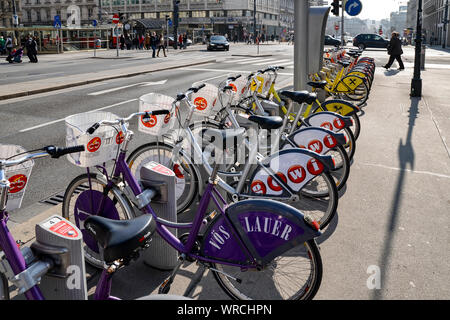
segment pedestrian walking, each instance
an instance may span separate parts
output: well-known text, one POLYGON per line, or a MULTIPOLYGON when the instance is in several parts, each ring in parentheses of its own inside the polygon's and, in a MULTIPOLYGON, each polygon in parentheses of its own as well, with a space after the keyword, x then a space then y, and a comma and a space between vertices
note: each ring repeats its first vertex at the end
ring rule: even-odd
POLYGON ((167 57, 165 50, 164 40, 164 36, 162 34, 159 36, 158 47, 157 57, 159 57, 159 53, 162 48, 163 50, 164 56, 167 57))
POLYGON ((25 46, 30 63, 33 63, 34 61, 34 57, 32 53, 33 49, 33 40, 31 35, 30 34, 27 38, 26 43, 25 41, 25 46))
POLYGON ((120 49, 123 50, 124 50, 125 44, 125 38, 123 34, 120 36, 120 49))
POLYGON ((5 54, 6 52, 5 43, 6 41, 3 36, 0 36, 0 54, 5 54))
POLYGON ((151 37, 150 40, 150 45, 152 49, 152 58, 155 58, 156 56, 156 50, 159 45, 159 39, 156 34, 156 32, 153 32, 151 37))
POLYGON ((399 66, 398 70, 404 70, 404 65, 401 56, 403 53, 401 40, 399 38, 399 33, 395 31, 391 34, 391 38, 390 41, 388 45, 388 53, 390 56, 388 63, 384 66, 384 68, 389 69, 395 60, 397 60, 399 66))
POLYGON ((187 42, 188 38, 186 33, 184 33, 183 36, 182 40, 183 42, 182 41, 183 45, 183 49, 186 49, 187 47, 187 42))
POLYGON ((150 33, 146 33, 145 39, 144 42, 145 49, 148 50, 150 49, 150 44, 151 40, 150 40, 151 38, 149 34, 150 33))
POLYGON ((8 53, 9 54, 11 54, 11 52, 13 48, 13 41, 11 37, 12 36, 7 36, 7 38, 5 42, 5 46, 8 53))

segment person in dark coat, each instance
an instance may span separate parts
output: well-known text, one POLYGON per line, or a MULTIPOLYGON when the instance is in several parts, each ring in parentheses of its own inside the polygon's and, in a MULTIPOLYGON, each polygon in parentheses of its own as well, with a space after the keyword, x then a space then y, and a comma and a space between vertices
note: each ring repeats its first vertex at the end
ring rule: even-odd
POLYGON ((391 36, 391 39, 388 45, 388 53, 390 56, 388 63, 384 66, 384 68, 389 69, 396 59, 399 65, 398 71, 399 70, 404 70, 404 65, 401 56, 403 54, 402 45, 401 41, 399 37, 399 33, 394 31, 391 36))

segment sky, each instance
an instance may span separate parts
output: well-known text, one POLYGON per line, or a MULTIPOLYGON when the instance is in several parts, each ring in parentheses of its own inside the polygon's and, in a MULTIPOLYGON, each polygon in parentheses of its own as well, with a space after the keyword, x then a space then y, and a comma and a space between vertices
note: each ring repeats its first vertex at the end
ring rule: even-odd
MULTIPOLYGON (((406 6, 407 0, 360 0, 363 6, 361 14, 356 17, 363 19, 370 19, 374 20, 389 19, 390 13, 394 11, 398 11, 399 5, 401 3, 406 6)), ((327 0, 331 4, 332 0, 327 0)), ((349 17, 348 15, 345 16, 349 17)))

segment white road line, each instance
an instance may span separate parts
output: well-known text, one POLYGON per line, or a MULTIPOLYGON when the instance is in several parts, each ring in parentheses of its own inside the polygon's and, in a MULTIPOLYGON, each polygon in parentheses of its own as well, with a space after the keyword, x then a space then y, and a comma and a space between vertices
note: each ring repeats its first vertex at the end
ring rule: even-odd
MULTIPOLYGON (((65 118, 61 118, 63 119, 60 119, 48 122, 35 126, 29 128, 23 129, 19 131, 21 133, 31 131, 35 129, 41 128, 46 126, 54 124, 65 120, 65 118)), ((100 111, 102 110, 118 106, 139 100, 136 98, 134 99, 132 99, 118 103, 111 105, 110 105, 93 110, 87 111, 90 112, 100 111)))
POLYGON ((143 82, 132 84, 125 86, 118 87, 104 90, 91 93, 90 93, 87 95, 95 96, 99 95, 116 91, 124 89, 135 86, 140 86, 138 85, 144 86, 161 85, 166 83, 168 81, 166 80, 161 80, 163 81, 153 82, 143 82))
POLYGON ((294 63, 291 59, 287 59, 289 60, 289 62, 279 63, 276 65, 281 66, 285 66, 290 65, 294 63))
POLYGON ((442 174, 425 171, 421 171, 406 169, 394 167, 387 166, 379 164, 364 163, 360 163, 363 165, 368 166, 373 166, 387 169, 412 173, 429 175, 433 176, 437 176, 437 177, 450 179, 450 176, 442 174))
POLYGON ((235 63, 249 60, 250 59, 254 59, 256 58, 251 58, 239 59, 235 60, 231 57, 228 57, 226 61, 223 62, 226 63, 235 63))
POLYGON ((251 63, 253 65, 261 65, 269 63, 267 62, 283 61, 285 60, 272 59, 274 58, 270 59, 268 59, 264 61, 261 62, 251 63))
MULTIPOLYGON (((180 70, 200 71, 209 72, 218 72, 231 73, 235 73, 239 74, 240 73, 244 74, 249 74, 253 72, 253 71, 234 70, 224 69, 214 69, 198 68, 187 67, 183 68, 180 68, 180 70)), ((278 75, 284 75, 291 76, 294 74, 292 73, 283 73, 279 72, 278 75)))
POLYGON ((246 61, 236 63, 240 65, 247 64, 255 63, 260 62, 267 60, 267 58, 255 58, 257 59, 253 58, 255 59, 250 59, 246 61))

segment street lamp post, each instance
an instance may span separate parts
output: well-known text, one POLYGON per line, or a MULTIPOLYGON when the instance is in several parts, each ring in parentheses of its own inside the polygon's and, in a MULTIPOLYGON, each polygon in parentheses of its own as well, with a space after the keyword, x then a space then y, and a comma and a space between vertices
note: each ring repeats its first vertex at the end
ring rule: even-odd
POLYGON ((421 68, 420 70, 421 64, 421 58, 422 36, 422 0, 418 0, 417 19, 415 46, 414 75, 411 84, 411 91, 410 95, 413 97, 421 97, 422 89, 421 68))
POLYGON ((446 2, 443 20, 443 39, 442 48, 444 48, 446 47, 447 35, 447 25, 449 21, 448 18, 448 0, 446 0, 446 2))
POLYGON ((256 26, 256 0, 254 0, 254 10, 253 14, 254 26, 253 31, 254 29, 254 42, 256 45, 256 29, 257 31, 256 26))

